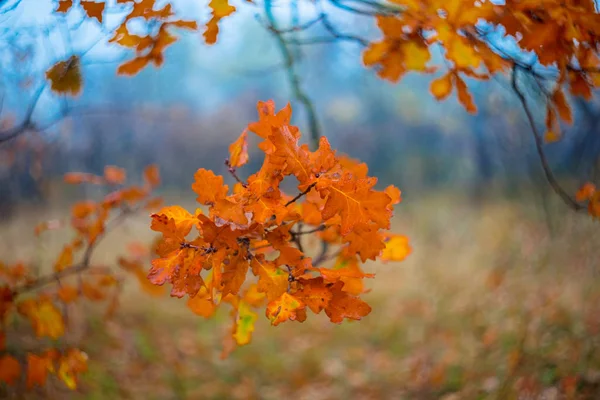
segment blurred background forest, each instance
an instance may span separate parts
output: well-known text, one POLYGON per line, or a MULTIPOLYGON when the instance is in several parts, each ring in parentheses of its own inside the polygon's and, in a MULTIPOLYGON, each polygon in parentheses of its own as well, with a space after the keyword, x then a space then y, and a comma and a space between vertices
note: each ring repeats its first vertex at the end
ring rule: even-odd
MULTIPOLYGON (((397 208, 396 229, 411 237, 414 253, 401 265, 369 265, 369 272, 378 272, 368 295, 375 311, 362 322, 333 326, 321 320, 274 328, 259 319, 255 341, 223 361, 218 358, 222 319, 208 322, 190 313, 181 301, 148 299, 133 288, 126 292, 117 323, 99 323, 80 332, 92 360, 85 386, 71 396, 100 398, 214 398, 345 398, 350 395, 367 398, 506 398, 516 384, 557 399, 577 391, 584 398, 598 398, 600 379, 600 316, 597 265, 597 227, 589 216, 572 213, 553 192, 545 180, 523 110, 505 76, 486 82, 469 82, 480 112, 470 116, 453 98, 440 103, 429 94, 429 79, 412 74, 395 86, 378 78, 360 64, 361 48, 353 43, 335 42, 294 47, 301 84, 314 102, 322 129, 335 149, 366 162, 382 188, 391 183, 402 189, 403 201, 397 208)), ((279 109, 291 100, 295 124, 305 131, 305 110, 293 98, 275 41, 249 6, 223 22, 219 44, 211 47, 202 44, 198 33, 183 33, 181 39, 166 51, 165 64, 130 78, 115 75, 116 66, 124 59, 123 51, 106 44, 106 35, 98 25, 52 14, 55 4, 44 0, 29 0, 0 15, 1 124, 7 129, 21 122, 43 82, 46 67, 72 53, 81 54, 84 90, 78 98, 61 98, 44 89, 34 107, 34 128, 0 145, 0 256, 9 263, 25 258, 41 265, 50 263, 63 238, 59 236, 28 240, 38 222, 68 215, 72 201, 97 194, 97 189, 66 187, 61 177, 70 170, 102 174, 105 165, 118 165, 137 177, 147 164, 159 164, 163 183, 159 192, 170 203, 193 206, 192 176, 199 167, 211 169, 233 182, 224 165, 228 146, 256 116, 256 101, 274 99, 279 109)), ((596 97, 590 102, 572 100, 576 124, 564 128, 562 140, 545 146, 553 171, 566 189, 574 193, 582 182, 597 182, 600 151, 600 103, 596 97)), ((123 238, 152 239, 144 214, 115 233, 98 251, 98 262, 114 263, 114 255, 122 250, 123 238)), ((358 16, 331 14, 339 27, 362 26, 364 37, 377 37, 377 30, 358 16)), ((175 1, 178 12, 190 19, 207 19, 203 2, 175 1)), ((239 171, 241 175, 254 170, 260 161, 251 142, 250 163, 239 171)), ((58 398, 67 395, 60 389, 36 394, 58 398)), ((0 12, 12 3, 3 1, 0 12)))

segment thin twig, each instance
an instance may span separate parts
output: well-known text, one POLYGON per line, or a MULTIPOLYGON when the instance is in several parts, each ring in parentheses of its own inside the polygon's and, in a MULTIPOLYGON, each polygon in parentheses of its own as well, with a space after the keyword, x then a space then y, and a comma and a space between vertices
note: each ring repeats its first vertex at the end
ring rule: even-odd
POLYGON ((236 168, 232 167, 229 159, 225 159, 225 164, 228 168, 228 172, 233 176, 235 180, 239 183, 245 188, 249 185, 240 178, 239 177, 236 172, 236 168))
POLYGON ((106 226, 104 230, 97 236, 95 241, 89 244, 86 249, 80 263, 75 264, 60 271, 40 277, 34 281, 17 288, 13 292, 15 297, 27 292, 34 290, 52 283, 63 278, 84 272, 90 268, 90 262, 94 250, 103 237, 105 237, 108 232, 125 221, 127 216, 128 216, 136 211, 129 208, 126 208, 106 226))
POLYGON ((305 190, 286 203, 285 206, 286 207, 292 204, 305 195, 316 185, 316 183, 312 183, 314 184, 309 185, 309 187, 305 190))
POLYGON ((291 50, 283 36, 278 30, 276 20, 274 16, 272 8, 273 4, 273 0, 265 0, 264 5, 265 13, 269 23, 269 29, 277 40, 278 46, 283 57, 288 79, 293 93, 297 100, 301 102, 306 110, 308 121, 312 147, 317 148, 321 134, 319 124, 317 119, 315 107, 312 101, 303 90, 300 84, 300 80, 295 68, 295 60, 291 50))
POLYGON ((519 99, 525 111, 530 127, 533 134, 537 152, 546 178, 552 188, 562 199, 569 207, 576 211, 582 211, 585 207, 578 203, 560 186, 553 173, 546 157, 543 146, 543 138, 537 128, 531 111, 527 103, 525 96, 519 87, 517 81, 517 71, 523 68, 516 64, 515 63, 512 73, 512 87, 519 99))

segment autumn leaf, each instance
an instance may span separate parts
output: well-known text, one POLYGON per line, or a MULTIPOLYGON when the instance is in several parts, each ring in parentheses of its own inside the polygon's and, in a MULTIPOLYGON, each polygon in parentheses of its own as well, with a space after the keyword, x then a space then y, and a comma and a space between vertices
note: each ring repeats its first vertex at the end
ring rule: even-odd
POLYGON ((254 324, 258 317, 256 313, 252 311, 248 303, 241 301, 238 306, 237 314, 235 331, 233 335, 235 340, 238 345, 244 345, 248 344, 251 340, 251 336, 254 329, 254 324))
POLYGON ((207 44, 212 44, 216 43, 219 31, 219 27, 218 25, 221 20, 236 11, 236 7, 230 5, 228 0, 212 0, 208 3, 211 10, 212 17, 206 26, 206 29, 204 33, 204 37, 207 44))
POLYGON ((269 302, 266 309, 266 315, 273 325, 277 325, 288 320, 297 320, 297 312, 305 308, 305 304, 297 298, 287 293, 283 293, 278 299, 269 302))
POLYGON ((264 255, 257 255, 252 260, 252 270, 254 275, 258 276, 258 290, 266 294, 268 300, 272 301, 280 297, 288 288, 288 274, 277 267, 273 262, 266 261, 264 255))
POLYGON ((61 13, 65 13, 69 11, 73 5, 73 0, 59 0, 58 4, 58 8, 54 11, 61 13))
POLYGON ((187 306, 197 315, 207 318, 213 315, 216 309, 216 306, 206 290, 202 288, 196 296, 189 298, 187 302, 187 306))
POLYGON ((81 93, 83 80, 81 74, 79 57, 75 56, 71 56, 68 60, 58 62, 46 72, 46 77, 50 82, 52 91, 61 94, 75 96, 81 93))
POLYGON ((324 281, 322 277, 318 277, 310 280, 299 280, 302 285, 302 289, 294 293, 294 296, 305 304, 313 312, 317 314, 327 307, 333 296, 329 288, 324 281))
POLYGON ((104 178, 109 184, 118 185, 123 184, 126 179, 126 173, 124 169, 114 166, 106 166, 104 169, 104 178))
POLYGON ((552 102, 555 106, 561 119, 567 123, 572 124, 573 120, 571 108, 567 101, 563 91, 561 88, 557 88, 552 95, 552 102))
POLYGON ((56 262, 55 261, 54 269, 57 273, 72 265, 73 263, 73 248, 69 245, 65 245, 56 262))
POLYGON ((160 232, 166 237, 171 237, 181 241, 189 234, 192 228, 198 221, 197 216, 191 214, 182 207, 177 205, 163 208, 151 215, 152 220, 151 229, 155 231, 160 232))
POLYGON ((29 318, 36 335, 37 337, 47 336, 53 339, 56 339, 64 335, 65 327, 62 315, 50 299, 44 297, 37 299, 29 299, 24 301, 18 305, 19 312, 29 318))
POLYGON ((430 91, 434 97, 438 100, 442 100, 446 98, 451 94, 453 87, 452 80, 453 76, 452 73, 447 73, 441 77, 436 79, 432 81, 430 87, 430 91))
POLYGON ((583 185, 579 189, 576 194, 576 199, 578 202, 582 202, 587 200, 591 198, 594 194, 596 192, 596 188, 594 184, 588 182, 583 185))
POLYGON ((138 56, 120 65, 117 70, 117 74, 122 75, 132 76, 138 73, 150 63, 151 59, 146 56, 138 56))
POLYGON ((79 296, 79 291, 76 287, 63 284, 58 290, 57 293, 59 299, 63 302, 68 304, 74 302, 79 296))
POLYGON ((345 318, 350 319, 359 320, 367 315, 371 312, 371 307, 359 298, 342 291, 343 284, 342 282, 338 282, 331 288, 332 296, 325 311, 332 323, 341 323, 345 318))
POLYGON ((236 141, 232 143, 229 147, 229 151, 230 155, 229 163, 232 168, 237 168, 245 165, 248 161, 247 136, 247 131, 244 131, 236 141))
POLYGON ((148 165, 144 170, 144 179, 146 184, 151 188, 155 188, 160 185, 161 180, 160 178, 160 174, 158 166, 154 164, 150 165, 148 165))
POLYGON ((466 83, 464 81, 459 75, 455 74, 454 77, 459 101, 465 108, 469 113, 474 114, 477 112, 477 108, 475 105, 472 97, 468 90, 466 83))
POLYGON ((19 379, 21 374, 21 366, 19 362, 15 358, 7 354, 3 354, 5 355, 0 356, 0 382, 3 382, 11 386, 15 385, 19 379))
POLYGON ((77 349, 69 349, 60 359, 57 374, 58 378, 70 389, 74 391, 77 387, 78 379, 78 375, 86 371, 87 371, 87 362, 88 358, 87 354, 77 349))
POLYGON ((206 205, 213 205, 217 202, 215 201, 224 199, 228 191, 228 186, 223 184, 223 177, 216 175, 211 171, 201 168, 194 174, 194 182, 192 185, 192 190, 198 195, 197 200, 200 203, 206 205))
POLYGON ((47 377, 49 371, 53 369, 52 361, 43 355, 41 356, 29 353, 27 355, 27 388, 30 389, 37 385, 38 386, 42 387, 45 385, 47 377))
POLYGON ((64 175, 64 179, 65 183, 74 184, 89 183, 96 184, 100 184, 104 183, 104 178, 92 174, 84 173, 79 173, 75 172, 73 173, 68 173, 64 175))
POLYGON ((103 20, 102 16, 104 11, 105 6, 105 2, 96 2, 92 1, 80 0, 80 4, 89 18, 94 18, 101 24, 103 20))
POLYGON ((403 235, 391 234, 386 234, 385 243, 385 248, 381 255, 381 261, 402 261, 412 252, 412 248, 409 244, 409 238, 403 235))
POLYGON ((378 227, 386 229, 389 228, 389 220, 391 216, 391 212, 387 207, 391 200, 389 196, 385 193, 371 190, 377 180, 369 179, 356 179, 351 173, 346 173, 336 182, 326 189, 328 193, 327 201, 322 211, 322 216, 325 221, 337 215, 341 216, 341 235, 346 235, 354 229, 355 225, 361 223, 366 224, 373 223, 378 227))

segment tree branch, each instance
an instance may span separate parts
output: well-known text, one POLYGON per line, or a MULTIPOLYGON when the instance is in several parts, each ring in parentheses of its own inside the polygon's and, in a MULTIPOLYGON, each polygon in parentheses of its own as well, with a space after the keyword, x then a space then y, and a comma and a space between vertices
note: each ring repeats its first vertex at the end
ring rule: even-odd
POLYGON ((293 93, 297 100, 301 102, 306 110, 311 140, 311 144, 313 148, 317 148, 321 134, 319 125, 316 114, 315 107, 312 101, 303 90, 300 84, 300 80, 295 68, 294 57, 292 52, 282 34, 277 27, 277 23, 272 10, 272 0, 265 0, 264 5, 265 12, 269 25, 268 29, 272 32, 277 41, 278 46, 283 57, 288 80, 290 84, 293 93))
POLYGON ((528 105, 524 94, 517 84, 517 70, 524 68, 516 64, 513 67, 511 81, 512 87, 520 101, 526 114, 534 139, 537 151, 546 179, 554 191, 559 195, 566 205, 576 211, 580 211, 585 209, 585 207, 578 203, 560 186, 553 173, 546 157, 543 146, 543 138, 536 126, 532 113, 528 105))
POLYGON ((91 265, 90 263, 93 252, 101 240, 105 237, 108 232, 125 221, 128 216, 138 210, 136 209, 124 208, 119 215, 114 218, 97 237, 95 241, 91 243, 87 246, 80 263, 75 264, 60 271, 43 276, 29 283, 15 289, 13 292, 14 298, 24 293, 35 290, 69 276, 78 274, 89 269, 91 265))
POLYGON ((286 203, 285 206, 286 207, 292 204, 305 195, 316 185, 316 183, 312 183, 314 184, 309 185, 309 187, 305 190, 286 203))

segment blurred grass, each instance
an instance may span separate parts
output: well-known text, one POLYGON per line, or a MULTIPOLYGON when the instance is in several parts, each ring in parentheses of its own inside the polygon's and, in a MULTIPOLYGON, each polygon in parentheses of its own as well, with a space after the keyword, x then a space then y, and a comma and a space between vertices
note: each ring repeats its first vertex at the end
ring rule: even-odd
MULTIPOLYGON (((38 390, 32 396, 55 398, 210 399, 339 399, 344 398, 389 399, 600 399, 600 282, 597 269, 598 251, 597 224, 585 216, 575 215, 557 204, 552 213, 554 233, 548 234, 548 222, 535 204, 517 203, 496 199, 475 207, 461 196, 443 194, 400 204, 393 230, 410 236, 414 251, 405 263, 369 263, 365 269, 378 275, 366 284, 371 291, 362 297, 373 306, 373 312, 361 321, 332 325, 324 315, 310 315, 304 324, 289 322, 272 328, 265 318, 259 318, 252 343, 233 352, 228 359, 220 360, 222 338, 230 327, 226 309, 208 321, 194 315, 185 306, 185 300, 148 297, 139 291, 133 279, 126 283, 117 315, 105 322, 102 305, 82 305, 68 311, 73 331, 66 340, 79 344, 90 356, 89 370, 78 392, 67 392, 58 386, 38 390)), ((67 214, 63 207, 43 209, 22 209, 14 220, 1 226, 0 254, 16 259, 32 260, 41 268, 50 264, 66 237, 54 231, 35 241, 30 233, 38 221, 67 214)), ((109 235, 94 255, 94 263, 112 266, 128 240, 151 240, 147 216, 140 215, 109 235)))

